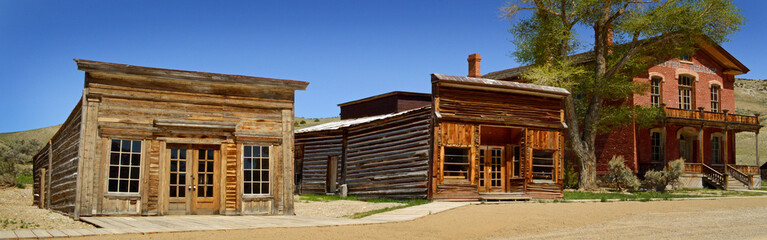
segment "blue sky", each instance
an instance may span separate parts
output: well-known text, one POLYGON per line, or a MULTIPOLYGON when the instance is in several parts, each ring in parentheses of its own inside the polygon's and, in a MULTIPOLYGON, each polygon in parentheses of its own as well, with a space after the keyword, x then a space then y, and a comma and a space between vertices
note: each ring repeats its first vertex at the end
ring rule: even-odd
MULTIPOLYGON (((82 94, 84 72, 77 71, 73 58, 166 68, 310 81, 307 91, 298 91, 296 97, 296 117, 329 117, 339 115, 336 104, 391 91, 430 92, 430 73, 467 75, 467 56, 474 52, 482 54, 482 73, 519 66, 509 55, 514 48, 507 30, 510 23, 500 16, 499 8, 505 4, 504 0, 472 1, 171 1, 4 1, 0 4, 0 132, 19 131, 59 124, 64 121, 82 94)), ((767 37, 767 1, 736 1, 748 21, 743 29, 722 46, 752 70, 742 78, 767 79, 767 64, 761 60, 767 53, 762 41, 767 37)))

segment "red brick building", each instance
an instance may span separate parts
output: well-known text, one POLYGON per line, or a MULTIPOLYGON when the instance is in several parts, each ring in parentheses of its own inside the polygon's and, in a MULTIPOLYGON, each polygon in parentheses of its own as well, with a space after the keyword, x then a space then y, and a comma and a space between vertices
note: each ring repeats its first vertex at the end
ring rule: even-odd
MULTIPOLYGON (((661 59, 644 74, 634 77, 633 81, 650 83, 650 92, 636 94, 625 100, 627 104, 646 106, 656 106, 664 109, 665 116, 660 123, 650 128, 639 128, 636 124, 630 123, 598 137, 596 142, 597 172, 602 173, 607 171, 607 162, 615 155, 622 155, 633 170, 641 174, 650 169, 662 169, 668 161, 684 158, 686 162, 686 171, 700 175, 704 182, 709 181, 711 185, 727 188, 727 174, 748 185, 754 185, 753 175, 758 173, 758 166, 736 166, 735 151, 735 134, 741 132, 752 132, 757 134, 761 126, 757 116, 740 115, 735 113, 734 90, 735 76, 746 73, 750 70, 720 46, 715 44, 701 44, 694 55, 668 59, 661 59)), ((483 78, 516 81, 529 66, 525 66, 485 74, 483 78)), ((593 61, 588 52, 577 57, 583 64, 593 61)))

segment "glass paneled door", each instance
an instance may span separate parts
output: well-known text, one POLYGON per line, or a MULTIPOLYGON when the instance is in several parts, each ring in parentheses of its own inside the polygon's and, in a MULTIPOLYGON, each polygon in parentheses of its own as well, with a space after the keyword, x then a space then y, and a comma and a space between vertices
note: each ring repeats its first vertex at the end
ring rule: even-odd
POLYGON ((208 148, 196 146, 171 146, 167 150, 169 181, 167 182, 169 205, 169 214, 214 214, 218 213, 219 200, 219 186, 218 182, 219 176, 219 150, 214 147, 208 148))
POLYGON ((477 171, 479 179, 479 192, 503 192, 508 178, 506 171, 506 163, 504 147, 496 146, 480 146, 479 170, 477 171))

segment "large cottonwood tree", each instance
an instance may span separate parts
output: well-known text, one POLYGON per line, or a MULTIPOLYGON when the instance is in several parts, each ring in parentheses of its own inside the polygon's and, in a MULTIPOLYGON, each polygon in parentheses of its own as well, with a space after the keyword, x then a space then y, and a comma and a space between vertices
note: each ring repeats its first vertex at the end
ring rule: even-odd
POLYGON ((658 109, 614 104, 636 93, 647 93, 648 86, 634 82, 632 78, 640 74, 659 60, 663 61, 681 54, 691 54, 699 43, 709 41, 720 43, 727 40, 727 36, 740 29, 744 21, 739 9, 729 0, 519 0, 501 8, 513 23, 510 31, 517 49, 512 54, 522 63, 535 64, 522 77, 535 83, 563 87, 571 91, 572 95, 565 100, 565 109, 569 145, 580 167, 580 189, 585 190, 597 190, 595 140, 600 130, 632 122, 645 123, 657 117, 658 109), (573 55, 577 50, 592 49, 590 45, 577 40, 576 33, 577 29, 588 29, 583 34, 593 35, 593 51, 587 54, 573 55))

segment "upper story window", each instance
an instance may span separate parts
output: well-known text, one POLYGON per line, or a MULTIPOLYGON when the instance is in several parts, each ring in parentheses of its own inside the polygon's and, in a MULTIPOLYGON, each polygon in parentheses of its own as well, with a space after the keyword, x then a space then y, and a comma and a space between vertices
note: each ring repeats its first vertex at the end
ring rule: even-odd
POLYGON ((692 110, 693 102, 693 89, 692 85, 693 79, 691 76, 681 75, 679 77, 679 109, 692 110))
POLYGON ((108 182, 108 192, 123 193, 138 193, 139 191, 140 170, 141 148, 142 142, 139 140, 123 140, 113 139, 111 143, 108 182))
POLYGON ((711 110, 714 112, 719 112, 720 110, 720 87, 716 85, 715 85, 711 87, 711 110))
POLYGON ((270 168, 269 146, 259 146, 247 145, 243 147, 243 194, 250 195, 266 195, 270 193, 270 168))
POLYGON ((678 58, 682 61, 692 61, 692 59, 690 55, 686 54, 683 54, 678 58))
POLYGON ((655 77, 654 76, 651 80, 651 105, 656 107, 660 106, 661 100, 661 85, 660 87, 661 78, 655 77))

